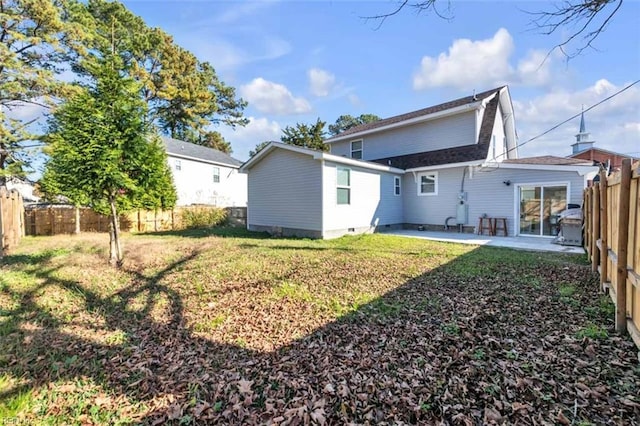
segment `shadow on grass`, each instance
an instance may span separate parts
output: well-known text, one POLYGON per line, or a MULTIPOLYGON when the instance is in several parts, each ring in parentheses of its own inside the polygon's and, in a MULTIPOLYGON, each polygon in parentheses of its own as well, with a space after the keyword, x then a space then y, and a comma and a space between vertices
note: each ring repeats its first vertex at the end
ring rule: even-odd
POLYGON ((240 227, 222 226, 220 227, 188 229, 184 230, 166 231, 139 233, 136 235, 155 236, 174 236, 190 238, 204 238, 214 236, 226 238, 239 238, 256 239, 260 240, 274 238, 265 232, 259 232, 249 231, 245 228, 240 227))
MULTIPOLYGON (((200 256, 197 251, 183 257, 149 277, 129 270, 132 285, 105 297, 73 280, 60 279, 47 261, 56 254, 7 256, 0 265, 42 265, 30 274, 40 282, 35 288, 21 293, 3 285, 2 293, 19 304, 2 315, 10 320, 2 328, 0 372, 24 379, 22 384, 0 393, 0 402, 59 381, 82 381, 88 378, 108 389, 116 398, 125 397, 132 403, 151 404, 145 418, 131 418, 133 422, 189 424, 263 423, 278 417, 296 422, 381 423, 487 422, 487 411, 510 423, 531 421, 536 413, 550 423, 561 410, 569 417, 575 401, 583 402, 573 379, 575 363, 596 363, 599 376, 582 378, 591 388, 624 380, 626 391, 610 391, 607 397, 581 406, 581 417, 597 422, 632 418, 639 408, 621 403, 622 395, 640 391, 628 372, 632 365, 632 346, 623 341, 591 343, 605 354, 595 359, 580 349, 580 341, 567 342, 567 333, 587 321, 579 306, 567 305, 555 294, 555 284, 569 277, 582 280, 584 287, 576 298, 587 305, 596 286, 586 267, 577 269, 562 257, 542 266, 527 254, 492 248, 478 248, 445 264, 407 280, 402 286, 366 304, 350 307, 348 314, 269 354, 248 350, 241 345, 225 344, 198 336, 184 324, 184 305, 178 292, 162 283, 164 278, 200 256), (105 322, 100 328, 119 333, 120 338, 109 342, 89 334, 82 336, 69 332, 67 326, 34 301, 37 296, 55 287, 79 295, 84 311, 98 315, 105 322), (524 401, 531 409, 512 409, 512 402, 524 401), (165 314, 158 318, 151 314, 162 302, 165 314), (131 310, 132 302, 142 297, 143 308, 131 310), (613 356, 626 369, 609 367, 613 356)), ((77 416, 92 413, 90 404, 80 413, 67 413, 62 422, 79 421, 77 416)), ((109 422, 117 419, 96 416, 93 421, 109 422)), ((589 321, 607 321, 599 316, 589 321)))

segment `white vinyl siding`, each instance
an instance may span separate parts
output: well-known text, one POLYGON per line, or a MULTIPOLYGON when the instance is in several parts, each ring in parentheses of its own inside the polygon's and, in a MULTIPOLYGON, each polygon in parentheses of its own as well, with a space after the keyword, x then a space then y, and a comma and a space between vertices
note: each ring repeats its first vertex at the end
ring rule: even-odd
MULTIPOLYGON (((322 231, 322 169, 320 161, 314 160, 311 156, 282 149, 276 149, 267 155, 249 170, 248 188, 249 192, 248 215, 247 226, 253 225, 317 231, 322 231)), ((332 205, 335 205, 335 191, 332 205)), ((336 181, 334 176, 334 187, 336 181)))
MULTIPOLYGON (((439 118, 425 122, 366 135, 366 148, 362 152, 364 160, 370 160, 465 145, 475 144, 477 140, 476 131, 475 111, 471 111, 446 117, 439 118)), ((335 155, 351 157, 353 139, 331 143, 331 153, 335 155)))
POLYGON ((396 197, 390 188, 394 188, 394 178, 398 175, 356 167, 349 167, 350 205, 337 205, 338 174, 337 169, 345 166, 325 161, 323 177, 324 176, 323 231, 336 236, 336 231, 344 233, 351 228, 358 230, 367 229, 373 230, 376 226, 396 224, 403 222, 402 197, 396 197))
POLYGON ((438 194, 438 172, 426 172, 422 173, 418 173, 418 188, 417 188, 419 196, 432 196, 438 194))
POLYGON ((238 172, 237 168, 181 158, 176 158, 169 154, 168 163, 173 164, 172 175, 178 196, 177 205, 182 206, 194 204, 216 205, 221 207, 238 206, 247 206, 247 175, 238 172), (218 175, 218 181, 215 180, 218 175))
MULTIPOLYGON (((584 177, 573 171, 558 171, 497 168, 490 167, 482 171, 475 170, 470 177, 468 170, 465 178, 464 189, 467 198, 466 202, 468 207, 468 226, 477 226, 478 218, 484 214, 490 217, 506 217, 510 236, 514 236, 516 222, 515 201, 517 196, 515 192, 518 184, 523 183, 568 182, 570 191, 568 203, 582 204, 582 193, 584 186, 584 177), (510 181, 510 186, 505 185, 504 181, 510 181)), ((418 196, 415 191, 404 191, 404 215, 406 223, 419 224, 444 225, 446 219, 451 216, 455 218, 464 167, 438 170, 438 195, 433 197, 426 197, 418 196)), ((410 173, 403 176, 405 186, 410 183, 415 186, 415 178, 410 173)))
POLYGON ((361 140, 357 140, 355 141, 351 141, 351 153, 350 157, 354 159, 362 159, 363 157, 363 141, 361 140))

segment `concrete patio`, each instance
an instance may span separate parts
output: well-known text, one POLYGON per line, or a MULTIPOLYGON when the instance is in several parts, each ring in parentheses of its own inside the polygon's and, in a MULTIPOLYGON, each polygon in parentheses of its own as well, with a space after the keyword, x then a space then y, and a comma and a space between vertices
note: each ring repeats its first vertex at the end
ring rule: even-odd
POLYGON ((393 235, 431 240, 465 244, 482 245, 504 247, 524 250, 557 252, 579 254, 585 254, 583 247, 569 246, 565 246, 551 243, 552 238, 540 237, 525 237, 521 236, 513 237, 503 237, 497 236, 479 235, 467 233, 408 230, 395 230, 382 233, 393 235))

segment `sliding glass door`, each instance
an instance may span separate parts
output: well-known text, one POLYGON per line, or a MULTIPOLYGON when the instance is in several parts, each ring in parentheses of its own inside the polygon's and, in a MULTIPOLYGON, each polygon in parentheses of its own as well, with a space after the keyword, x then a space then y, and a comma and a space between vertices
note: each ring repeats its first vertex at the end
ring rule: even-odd
POLYGON ((568 191, 566 185, 555 185, 551 186, 539 185, 519 186, 520 223, 519 232, 521 235, 544 236, 557 236, 558 220, 559 213, 566 209, 568 191))

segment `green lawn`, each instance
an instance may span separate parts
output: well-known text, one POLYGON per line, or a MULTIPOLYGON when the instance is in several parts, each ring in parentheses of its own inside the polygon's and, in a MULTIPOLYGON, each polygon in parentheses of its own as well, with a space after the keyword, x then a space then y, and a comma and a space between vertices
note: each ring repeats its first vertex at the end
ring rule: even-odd
POLYGON ((612 333, 613 306, 598 292, 598 282, 583 257, 441 243, 382 235, 351 236, 329 241, 279 239, 230 229, 125 236, 125 266, 120 272, 107 266, 107 235, 94 235, 25 238, 20 247, 0 261, 0 424, 126 424, 149 423, 199 424, 326 423, 432 423, 469 424, 490 423, 631 424, 640 417, 640 371, 632 341, 612 333))

